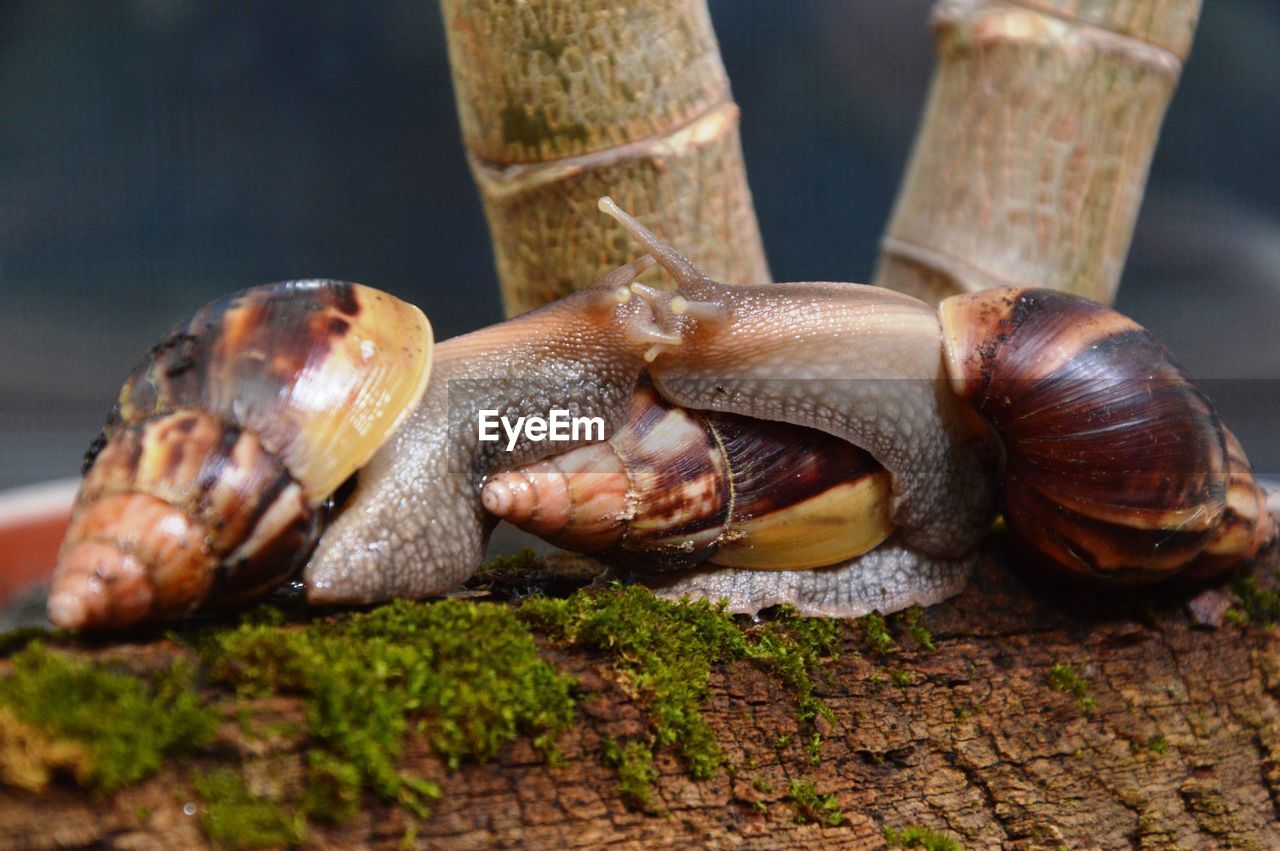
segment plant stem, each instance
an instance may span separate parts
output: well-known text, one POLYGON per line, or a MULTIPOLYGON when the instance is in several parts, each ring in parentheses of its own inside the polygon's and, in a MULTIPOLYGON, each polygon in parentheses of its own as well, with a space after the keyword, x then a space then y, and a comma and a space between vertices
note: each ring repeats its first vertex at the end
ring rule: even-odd
POLYGON ((605 0, 553 0, 519 5, 501 0, 444 0, 443 7, 458 110, 469 161, 485 206, 508 315, 518 314, 586 286, 607 270, 633 258, 637 250, 617 225, 597 212, 596 200, 606 193, 682 250, 717 280, 755 282, 770 280, 742 161, 738 116, 704 0, 609 2, 605 0))
POLYGON ((953 293, 997 286, 1038 286, 1079 293, 1106 303, 1113 299, 1129 246, 1161 123, 1191 44, 1201 0, 1134 0, 1122 3, 1099 0, 941 0, 932 11, 940 57, 911 160, 884 238, 874 282, 935 301, 953 293))

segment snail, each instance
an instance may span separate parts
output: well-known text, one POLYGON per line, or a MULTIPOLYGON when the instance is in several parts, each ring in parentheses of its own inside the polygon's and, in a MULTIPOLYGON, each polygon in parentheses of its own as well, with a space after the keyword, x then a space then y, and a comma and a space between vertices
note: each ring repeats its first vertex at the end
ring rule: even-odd
MULTIPOLYGON (((1242 447, 1167 351, 1143 328, 1120 314, 1086 299, 1053 291, 1004 289, 955 296, 941 303, 935 329, 950 390, 986 419, 1000 459, 1001 509, 1015 538, 1036 562, 1060 574, 1123 585, 1139 585, 1175 575, 1203 579, 1256 554, 1276 535, 1265 492, 1255 481, 1242 447)), ((669 593, 729 598, 731 608, 749 611, 785 601, 813 614, 856 614, 871 609, 934 601, 961 582, 966 568, 937 558, 948 554, 896 543, 814 564, 788 564, 795 546, 773 553, 773 540, 751 541, 751 532, 723 518, 739 475, 726 460, 714 486, 703 483, 680 519, 686 531, 696 528, 691 513, 703 512, 702 539, 689 536, 679 566, 708 562, 705 568, 676 578, 660 577, 652 583, 669 593), (929 574, 922 584, 898 586, 903 569, 929 574), (753 564, 741 563, 743 550, 758 553, 753 564), (734 552, 728 559, 716 552, 727 545, 734 552)), ((645 419, 678 416, 671 405, 648 400, 606 445, 580 449, 493 477, 484 486, 485 505, 493 512, 552 543, 625 566, 660 564, 671 543, 645 533, 673 510, 659 499, 676 487, 658 475, 688 455, 698 438, 684 435, 646 453, 635 452, 636 432, 652 430, 645 419)), ((778 285, 734 288, 717 285, 624 213, 604 204, 682 285, 679 294, 645 293, 678 326, 686 299, 713 302, 732 317, 716 326, 733 339, 684 338, 686 362, 651 371, 663 396, 694 408, 777 417, 835 431, 803 403, 817 395, 801 379, 799 392, 771 386, 780 399, 762 403, 759 372, 786 361, 760 363, 738 333, 757 311, 781 315, 787 302, 804 304, 810 293, 778 292, 778 285), (687 350, 699 342, 726 354, 701 372, 688 369, 706 363, 701 353, 687 350)), ((823 346, 823 305, 814 301, 812 320, 788 323, 776 339, 800 352, 823 346)), ((784 504, 774 525, 791 524, 797 540, 826 540, 821 517, 784 504)), ((879 542, 893 532, 877 522, 884 512, 848 512, 846 531, 861 526, 879 542)), ((777 490, 791 489, 791 470, 774 459, 770 472, 777 490)), ((803 456, 808 450, 795 434, 796 449, 774 447, 775 456, 803 456)))
POLYGON ((1056 569, 1133 584, 1183 572, 1205 575, 1257 553, 1275 531, 1241 448, 1168 354, 1134 322, 1086 300, 1041 290, 1000 290, 954 297, 937 310, 907 296, 868 286, 831 283, 726 285, 715 282, 607 199, 600 202, 649 252, 576 294, 501 324, 431 346, 429 325, 408 306, 367 288, 329 282, 271 286, 214 303, 155 349, 126 385, 86 478, 55 578, 49 616, 62 626, 105 627, 177 617, 211 600, 250 597, 279 580, 315 544, 302 574, 311 603, 349 604, 428 596, 454 590, 479 567, 489 533, 502 513, 578 549, 607 552, 620 563, 664 569, 652 582, 663 593, 727 599, 735 612, 788 601, 805 613, 846 616, 936 602, 962 589, 994 512, 998 477, 1006 516, 1017 537, 1056 569), (553 443, 516 435, 508 446, 481 441, 476 422, 482 410, 517 419, 556 409, 602 420, 610 445, 586 437, 553 443), (268 490, 223 488, 218 481, 250 456, 271 472, 268 490), (556 476, 580 521, 573 532, 548 520, 556 476), (685 444, 646 443, 643 422, 654 409, 685 444), (657 291, 634 280, 657 261, 677 280, 676 292, 657 291), (332 358, 362 377, 329 391, 316 381, 332 358), (354 486, 317 539, 325 500, 358 468, 354 486), (369 412, 370 426, 340 437, 332 426, 344 409, 369 412), (719 488, 721 500, 689 526, 682 509, 719 488), (833 511, 858 518, 828 540, 817 540, 833 511), (783 499, 780 479, 784 468, 798 474, 800 489, 783 499), (647 465, 657 498, 649 499, 633 487, 647 465), (285 315, 296 333, 283 334, 272 314, 285 315), (321 456, 333 459, 322 477, 310 469, 321 456), (345 313, 347 302, 380 309, 345 313))
POLYGON ((246 290, 208 304, 156 345, 128 378, 104 429, 86 457, 85 475, 55 570, 47 612, 54 623, 67 627, 112 626, 181 617, 211 600, 226 604, 257 597, 283 580, 309 551, 322 524, 323 504, 399 425, 424 393, 429 377, 433 339, 429 322, 419 309, 369 287, 330 281, 295 281, 246 290))
MULTIPOLYGON (((73 629, 111 628, 180 618, 208 604, 233 605, 259 596, 288 577, 320 539, 324 543, 303 574, 311 602, 418 597, 450 589, 478 567, 488 529, 479 501, 478 481, 500 461, 476 442, 473 410, 477 405, 530 412, 575 399, 583 411, 620 423, 653 339, 665 339, 641 299, 619 302, 617 294, 654 261, 644 257, 605 276, 596 287, 516 320, 434 345, 428 320, 417 308, 369 287, 333 281, 290 282, 245 290, 205 306, 156 345, 127 379, 102 434, 86 456, 85 475, 52 578, 47 614, 55 624, 73 629), (352 506, 323 535, 327 502, 360 469, 352 506), (367 491, 379 495, 376 507, 359 507, 367 491)), ((517 464, 535 457, 527 448, 501 456, 517 464)))

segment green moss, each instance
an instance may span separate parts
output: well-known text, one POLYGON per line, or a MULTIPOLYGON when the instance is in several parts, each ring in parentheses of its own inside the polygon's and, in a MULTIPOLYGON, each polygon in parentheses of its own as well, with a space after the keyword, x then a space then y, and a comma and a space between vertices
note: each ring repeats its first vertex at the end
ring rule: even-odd
POLYGON ((295 808, 268 797, 257 796, 249 792, 238 772, 225 768, 212 771, 197 778, 194 783, 195 791, 205 804, 201 809, 201 824, 205 833, 215 845, 228 849, 267 848, 299 844, 306 836, 305 816, 295 808))
POLYGON ((928 851, 963 851, 963 846, 956 840, 947 834, 920 826, 908 826, 900 829, 885 828, 883 834, 886 842, 890 847, 909 848, 922 848, 928 851))
POLYGON ((791 607, 780 607, 778 619, 755 627, 748 635, 749 645, 744 655, 779 678, 795 695, 800 724, 809 724, 819 716, 834 724, 836 719, 826 704, 814 697, 813 677, 825 658, 838 659, 842 638, 842 621, 832 619, 799 617, 791 607))
POLYGON ((408 733, 421 733, 452 769, 465 759, 491 760, 503 745, 525 734, 547 755, 554 755, 554 736, 569 725, 573 717, 572 678, 561 674, 539 656, 533 638, 507 606, 447 599, 431 604, 398 601, 366 613, 345 615, 292 630, 252 619, 235 629, 207 634, 199 646, 214 678, 244 694, 293 693, 304 698, 310 745, 308 811, 337 819, 352 813, 363 790, 422 814, 440 792, 434 783, 402 773, 398 767, 408 733))
POLYGON ((533 548, 527 547, 511 555, 505 556, 497 556, 487 561, 476 571, 475 576, 478 580, 483 580, 487 577, 497 575, 505 575, 520 576, 543 568, 543 563, 533 548))
POLYGON ((899 669, 889 669, 888 674, 893 683, 901 688, 908 687, 911 683, 911 678, 908 672, 899 669))
POLYGON ((632 740, 620 745, 615 739, 605 739, 602 755, 604 764, 617 769, 620 795, 630 805, 647 810, 653 810, 655 806, 652 785, 659 775, 652 765, 653 755, 649 745, 644 741, 632 740))
MULTIPOLYGON (((566 599, 529 598, 519 607, 458 600, 424 603, 400 601, 367 612, 336 615, 303 624, 286 624, 279 610, 266 605, 244 615, 237 625, 169 635, 188 646, 201 662, 202 684, 250 698, 289 694, 300 699, 304 720, 269 724, 248 710, 227 716, 251 735, 305 741, 306 781, 303 791, 287 801, 256 797, 245 789, 238 769, 215 769, 197 779, 197 791, 206 804, 205 827, 213 841, 231 847, 293 843, 311 817, 339 820, 355 812, 363 796, 372 795, 424 816, 441 791, 434 783, 400 768, 409 737, 426 741, 451 769, 466 760, 486 761, 516 737, 528 736, 548 758, 556 758, 554 740, 574 719, 574 681, 540 657, 533 633, 599 651, 613 667, 620 687, 644 706, 649 728, 640 738, 606 745, 604 757, 618 772, 622 796, 635 806, 652 807, 653 759, 660 748, 674 748, 694 779, 708 778, 728 766, 703 713, 714 668, 735 661, 750 661, 786 685, 796 695, 800 739, 811 762, 819 759, 822 737, 812 725, 820 716, 835 724, 829 709, 814 693, 816 672, 840 647, 844 629, 839 621, 798 617, 789 609, 762 623, 737 619, 711 603, 661 601, 643 588, 615 586, 576 593, 566 599)), ((196 751, 211 740, 222 713, 202 706, 191 665, 182 662, 148 681, 103 663, 82 662, 42 645, 39 634, 15 637, 11 673, 0 691, 0 713, 24 738, 3 748, 25 759, 36 744, 49 756, 10 772, 27 783, 44 784, 52 772, 73 773, 87 789, 111 791, 155 773, 170 756, 196 751)), ((531 552, 498 570, 524 569, 531 552)))
POLYGON ((1235 582, 1232 587, 1241 600, 1243 610, 1251 623, 1263 626, 1273 625, 1280 620, 1280 592, 1259 585, 1254 577, 1246 576, 1235 582))
POLYGON ((22 627, 0 634, 0 657, 6 657, 24 648, 33 642, 39 640, 47 640, 54 634, 42 627, 22 627))
POLYGON ((1091 696, 1087 681, 1079 674, 1071 664, 1065 663, 1054 663, 1050 669, 1048 677, 1050 685, 1057 690, 1071 694, 1075 699, 1078 706, 1085 712, 1090 712, 1097 708, 1096 700, 1091 696))
POLYGON ((923 610, 918 606, 914 606, 900 615, 902 621, 909 633, 922 650, 931 652, 937 649, 932 635, 922 622, 923 610))
POLYGON ((814 732, 805 742, 803 748, 808 760, 811 765, 817 765, 821 763, 822 756, 821 751, 823 739, 820 733, 814 732))
POLYGON ((708 684, 713 666, 741 659, 753 661, 788 685, 795 692, 802 723, 830 711, 813 696, 812 676, 824 658, 836 652, 841 635, 839 622, 797 617, 785 610, 777 620, 743 630, 722 607, 699 601, 668 602, 657 598, 643 587, 615 585, 601 591, 582 590, 565 599, 531 598, 518 611, 531 626, 557 640, 595 649, 611 658, 620 685, 646 705, 652 738, 652 751, 670 745, 679 751, 691 776, 701 780, 713 775, 725 759, 701 711, 709 697, 708 684))
POLYGON ((417 821, 409 823, 397 846, 400 851, 410 851, 415 848, 419 847, 417 840, 419 829, 417 821))
POLYGON ((786 797, 792 807, 794 814, 794 821, 801 824, 815 822, 831 826, 838 826, 844 822, 846 818, 833 794, 822 795, 818 793, 815 782, 807 780, 791 779, 786 797))
POLYGON ((12 671, 0 687, 0 704, 54 742, 67 741, 83 744, 88 754, 88 764, 74 773, 81 785, 93 791, 106 792, 131 784, 158 771, 168 756, 195 752, 212 738, 218 721, 217 712, 204 706, 194 689, 192 667, 180 661, 149 684, 137 676, 69 657, 36 641, 12 657, 12 671))
POLYGON ((1239 628, 1246 628, 1249 623, 1248 615, 1239 609, 1233 607, 1228 609, 1223 616, 1224 623, 1239 628))
POLYGON ((859 619, 858 623, 865 643, 874 651, 882 655, 889 655, 895 653, 897 649, 897 645, 889 631, 884 617, 876 611, 859 619))
POLYGON ((696 778, 709 778, 722 762, 721 752, 700 711, 708 696, 708 683, 712 662, 735 656, 734 650, 744 642, 742 634, 720 609, 703 603, 676 605, 661 601, 642 588, 615 588, 596 596, 579 592, 566 599, 537 598, 526 601, 519 612, 531 625, 556 639, 596 649, 612 657, 621 684, 646 703, 656 746, 677 745, 691 774, 696 778))
POLYGON ((1154 735, 1147 740, 1144 746, 1146 750, 1161 756, 1166 755, 1168 748, 1168 742, 1162 735, 1154 735))
POLYGON ((8 707, 0 705, 0 784, 38 794, 46 789, 55 774, 63 774, 84 780, 92 775, 93 760, 86 746, 75 741, 51 738, 33 726, 23 721, 8 707))

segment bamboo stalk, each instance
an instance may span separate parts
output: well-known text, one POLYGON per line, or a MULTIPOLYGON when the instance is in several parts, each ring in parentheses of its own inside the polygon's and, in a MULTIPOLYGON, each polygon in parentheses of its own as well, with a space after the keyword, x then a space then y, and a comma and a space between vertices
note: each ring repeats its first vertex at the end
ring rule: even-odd
POLYGON ((637 252, 620 228, 596 211, 596 200, 607 193, 664 236, 674 241, 712 276, 729 281, 766 281, 770 279, 743 165, 736 108, 704 0, 638 0, 624 4, 600 0, 545 0, 539 3, 512 3, 505 0, 442 0, 458 110, 469 161, 485 206, 508 315, 520 313, 581 288, 637 252))
POLYGON ((1005 285, 1040 286, 1079 293, 1103 302, 1112 301, 1127 254, 1160 126, 1191 44, 1201 0, 940 0, 932 12, 940 57, 912 157, 884 238, 874 282, 935 301, 952 293, 1005 285))

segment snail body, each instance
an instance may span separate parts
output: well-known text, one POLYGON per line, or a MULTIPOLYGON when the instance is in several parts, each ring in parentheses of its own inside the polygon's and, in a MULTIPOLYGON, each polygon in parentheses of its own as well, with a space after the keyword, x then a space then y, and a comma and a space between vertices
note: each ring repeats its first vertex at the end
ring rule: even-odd
POLYGON ((49 616, 63 627, 113 626, 178 617, 209 601, 249 598, 281 580, 315 543, 302 575, 310 602, 341 605, 423 597, 455 589, 477 569, 498 514, 567 545, 655 575, 649 581, 662 593, 728 599, 731 610, 749 612, 784 601, 809 614, 849 616, 936 602, 962 589, 1003 491, 1003 508, 1020 543, 1060 572, 1133 584, 1177 574, 1209 575, 1257 553, 1276 532, 1242 449, 1163 348, 1132 321, 1083 299, 1036 290, 999 290, 954 297, 937 310, 909 297, 874 287, 835 283, 725 285, 714 281, 605 198, 600 203, 651 255, 614 270, 590 288, 507 322, 431 346, 429 325, 417 309, 370 289, 330 281, 274 285, 215 302, 157 346, 125 385, 88 472, 55 577, 49 616), (603 420, 608 441, 483 443, 475 428, 481 410, 516 419, 557 409, 603 420), (676 292, 657 291, 634 280, 656 261, 678 282, 676 292), (322 505, 357 468, 354 490, 327 518, 322 505))
MULTIPOLYGON (((942 365, 942 338, 936 312, 919 301, 883 289, 846 284, 805 284, 729 287, 708 281, 670 248, 649 246, 654 259, 628 264, 584 291, 498 325, 438 345, 431 384, 418 408, 361 471, 354 491, 319 541, 305 571, 308 600, 332 604, 364 604, 396 597, 421 597, 455 589, 479 567, 495 517, 483 508, 483 484, 489 477, 576 447, 519 440, 510 452, 476 438, 478 412, 496 410, 510 420, 560 409, 604 419, 606 436, 623 426, 641 375, 647 375, 658 394, 676 406, 804 427, 865 451, 885 472, 889 492, 878 501, 893 530, 894 558, 874 556, 881 548, 846 558, 836 568, 874 558, 885 569, 818 574, 824 569, 776 571, 782 582, 794 573, 831 591, 798 594, 806 610, 836 614, 938 601, 960 590, 993 514, 993 447, 982 420, 948 388, 942 365), (677 271, 693 270, 675 294, 634 283, 634 277, 654 261, 677 271)), ((697 534, 676 543, 657 534, 652 539, 670 573, 672 549, 701 547, 697 534)), ((707 533, 726 559, 740 528, 707 533)), ((596 492, 600 472, 586 472, 585 496, 596 492)), ((747 611, 767 593, 742 602, 731 597, 729 606, 747 611)), ((757 572, 713 563, 712 571, 757 572)), ((602 534, 612 521, 605 516, 595 527, 602 534)))

